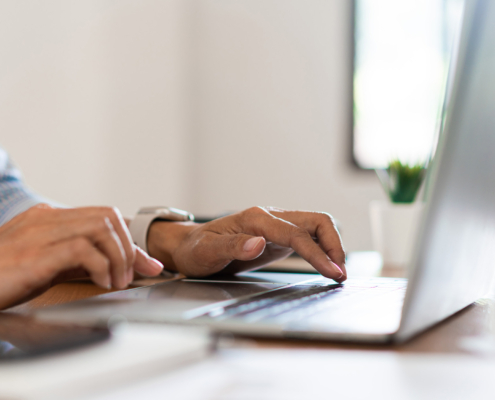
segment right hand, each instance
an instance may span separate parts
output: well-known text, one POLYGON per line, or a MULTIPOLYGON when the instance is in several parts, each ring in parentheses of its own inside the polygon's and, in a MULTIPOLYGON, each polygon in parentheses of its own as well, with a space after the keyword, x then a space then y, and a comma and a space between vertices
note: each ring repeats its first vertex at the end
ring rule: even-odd
POLYGON ((89 276, 95 284, 107 289, 111 288, 124 289, 133 279, 135 271, 143 275, 152 276, 158 275, 164 266, 158 261, 149 257, 146 253, 133 244, 125 222, 118 210, 110 207, 94 207, 63 209, 58 209, 42 204, 33 207, 17 216, 0 228, 0 309, 6 308, 27 300, 46 290, 54 284, 69 278, 85 276, 89 276))
POLYGON ((345 253, 339 233, 332 217, 327 212, 291 211, 270 207, 253 207, 246 210, 205 223, 157 221, 152 224, 148 236, 148 247, 151 254, 161 260, 169 270, 177 271, 189 277, 202 277, 218 273, 227 273, 231 274, 247 271, 251 271, 286 257, 295 251, 325 277, 333 279, 340 283, 347 279, 345 264, 345 253))

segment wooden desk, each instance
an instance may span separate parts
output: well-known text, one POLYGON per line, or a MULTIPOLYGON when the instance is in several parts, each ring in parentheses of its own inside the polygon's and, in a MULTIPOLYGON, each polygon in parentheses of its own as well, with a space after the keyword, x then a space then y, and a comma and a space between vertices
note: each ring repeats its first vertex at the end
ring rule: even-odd
MULTIPOLYGON (((467 338, 483 338, 492 333, 491 315, 494 311, 494 306, 492 300, 480 300, 447 320, 405 344, 397 345, 366 345, 309 341, 236 338, 238 345, 245 345, 246 341, 257 347, 270 348, 312 348, 327 349, 376 350, 381 349, 402 352, 457 353, 470 353, 471 351, 463 346, 463 340, 467 338)), ((65 303, 94 296, 109 292, 96 286, 89 281, 80 280, 55 286, 37 298, 27 303, 11 308, 7 312, 25 313, 48 306, 65 303)), ((146 286, 177 278, 161 278, 145 279, 134 282, 132 287, 146 286)))
MULTIPOLYGON (((400 345, 365 345, 309 341, 258 339, 236 337, 233 342, 230 338, 223 343, 231 342, 227 348, 220 349, 215 356, 169 376, 161 372, 155 377, 139 377, 125 381, 125 385, 111 386, 112 396, 108 399, 158 398, 164 393, 180 394, 184 387, 191 387, 199 398, 211 388, 210 379, 218 388, 219 398, 227 398, 231 392, 243 398, 269 398, 265 392, 276 393, 279 398, 305 398, 308 386, 320 398, 329 393, 334 397, 344 398, 391 399, 420 399, 435 400, 449 392, 448 398, 459 400, 471 399, 490 400, 493 392, 490 378, 495 370, 495 365, 487 361, 488 356, 493 357, 495 353, 493 341, 491 315, 494 311, 492 300, 481 300, 407 343, 400 345), (268 362, 270 374, 258 373, 261 364, 265 369, 268 362), (299 351, 295 349, 319 349, 316 352, 299 351), (471 339, 471 350, 466 345, 466 339, 471 339), (362 385, 355 385, 354 382, 368 382, 362 385), (246 397, 246 390, 253 395, 246 397), (315 369, 315 360, 320 367, 315 369), (287 387, 287 380, 293 383, 287 387), (455 358, 449 354, 459 354, 455 358), (469 353, 474 356, 461 356, 469 353)), ((103 294, 109 292, 95 286, 89 281, 80 280, 55 286, 39 297, 25 304, 12 308, 8 312, 25 313, 42 308, 103 294)), ((140 280, 133 283, 133 287, 148 286, 179 277, 161 278, 140 280)), ((401 270, 380 269, 380 275, 401 275, 401 270)), ((218 398, 214 396, 203 395, 207 398, 218 398)))

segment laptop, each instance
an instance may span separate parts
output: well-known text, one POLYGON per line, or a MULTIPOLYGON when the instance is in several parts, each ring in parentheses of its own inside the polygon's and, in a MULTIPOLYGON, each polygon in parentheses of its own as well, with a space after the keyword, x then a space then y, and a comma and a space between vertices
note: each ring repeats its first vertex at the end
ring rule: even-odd
POLYGON ((380 278, 351 278, 340 284, 316 274, 252 272, 229 277, 214 277, 203 279, 181 279, 152 286, 117 292, 43 310, 38 313, 39 318, 83 322, 105 321, 118 315, 129 320, 206 325, 217 331, 259 336, 370 342, 402 342, 425 330, 466 307, 485 295, 490 288, 495 263, 495 3, 489 0, 468 0, 465 6, 462 31, 445 127, 426 183, 427 201, 425 213, 416 242, 414 257, 408 270, 408 279, 380 278))

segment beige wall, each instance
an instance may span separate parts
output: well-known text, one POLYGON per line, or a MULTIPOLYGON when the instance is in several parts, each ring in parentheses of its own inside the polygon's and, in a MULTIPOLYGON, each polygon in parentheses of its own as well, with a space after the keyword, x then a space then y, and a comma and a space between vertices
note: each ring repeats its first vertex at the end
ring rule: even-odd
POLYGON ((0 2, 0 142, 7 148, 22 169, 29 184, 41 193, 71 205, 96 204, 116 204, 126 213, 132 213, 139 204, 181 204, 190 207, 188 188, 185 184, 190 174, 187 153, 188 146, 186 98, 187 62, 188 5, 180 0, 155 1, 61 0, 28 1, 7 0, 0 2))
POLYGON ((130 215, 141 204, 169 204, 183 207, 204 215, 244 208, 255 204, 330 211, 340 220, 347 249, 369 249, 371 245, 367 208, 370 199, 384 198, 375 176, 351 169, 348 158, 349 52, 348 40, 349 2, 310 0, 176 0, 157 1, 61 0, 29 1, 5 0, 0 3, 0 141, 23 169, 27 182, 41 193, 71 205, 96 204, 114 204, 130 215))

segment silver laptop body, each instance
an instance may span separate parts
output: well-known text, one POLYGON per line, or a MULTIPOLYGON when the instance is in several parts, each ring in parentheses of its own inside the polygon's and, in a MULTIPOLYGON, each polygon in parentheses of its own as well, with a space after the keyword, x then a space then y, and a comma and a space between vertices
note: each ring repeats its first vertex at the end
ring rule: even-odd
POLYGON ((266 273, 247 273, 231 277, 215 277, 208 279, 182 279, 171 282, 99 296, 90 299, 42 310, 38 314, 40 318, 71 320, 80 322, 100 320, 105 323, 112 316, 119 315, 130 320, 172 323, 206 324, 215 330, 262 336, 373 342, 404 341, 459 311, 485 295, 490 287, 495 266, 495 2, 488 0, 467 0, 451 98, 448 104, 447 121, 427 183, 427 207, 416 245, 415 257, 409 268, 409 280, 388 278, 351 278, 342 285, 315 274, 266 273))

